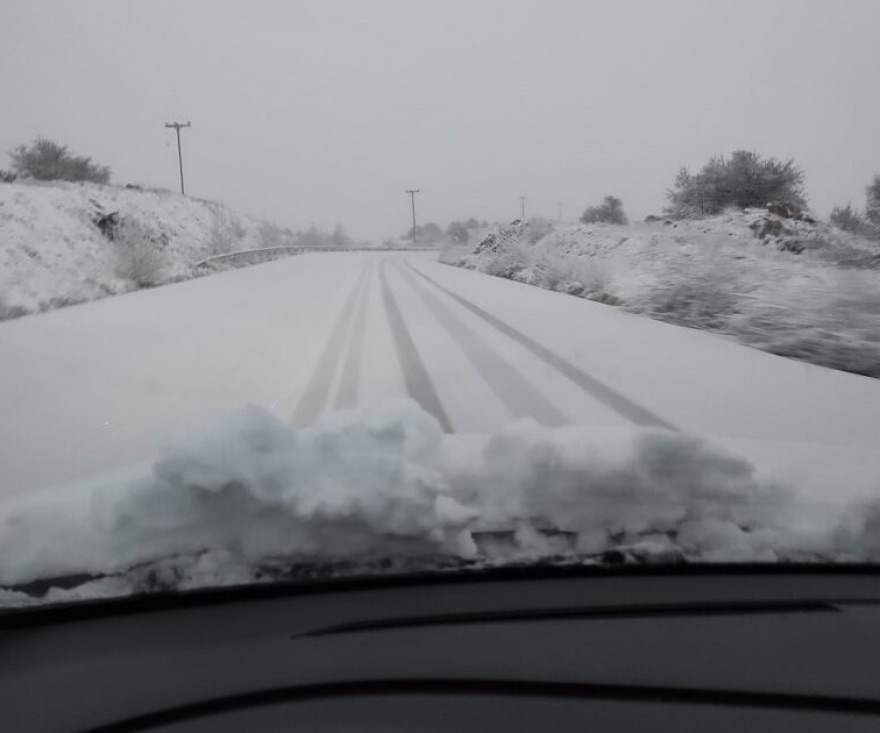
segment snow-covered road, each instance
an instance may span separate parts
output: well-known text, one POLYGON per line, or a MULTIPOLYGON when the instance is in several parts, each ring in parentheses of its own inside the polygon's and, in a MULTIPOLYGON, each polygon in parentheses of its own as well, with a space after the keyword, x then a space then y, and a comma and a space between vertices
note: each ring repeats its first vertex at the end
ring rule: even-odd
POLYGON ((325 410, 374 407, 411 395, 450 432, 486 431, 529 416, 544 425, 670 426, 686 432, 752 442, 781 441, 863 450, 880 447, 880 382, 787 360, 738 345, 722 337, 660 323, 611 307, 436 263, 433 253, 332 253, 306 255, 0 324, 0 495, 7 496, 82 478, 149 459, 171 429, 216 408, 252 403, 267 406, 279 417, 304 426, 325 410))

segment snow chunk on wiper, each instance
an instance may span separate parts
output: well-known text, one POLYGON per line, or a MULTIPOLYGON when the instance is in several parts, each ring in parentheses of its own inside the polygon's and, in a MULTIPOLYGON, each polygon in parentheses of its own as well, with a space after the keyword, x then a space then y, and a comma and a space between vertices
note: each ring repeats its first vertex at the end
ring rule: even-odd
POLYGON ((250 407, 217 414, 203 424, 173 436, 153 465, 128 477, 0 503, 0 584, 11 584, 41 576, 77 573, 110 574, 154 559, 224 548, 250 560, 276 555, 347 556, 467 552, 458 542, 463 528, 477 517, 477 509, 463 505, 450 494, 440 471, 432 465, 442 440, 442 431, 434 419, 410 402, 375 416, 327 415, 312 428, 298 430, 283 423, 262 408, 250 407))
MULTIPOLYGON (((190 587, 256 580, 275 558, 297 558, 300 567, 381 567, 381 558, 451 558, 465 562, 609 557, 617 550, 637 559, 746 561, 803 560, 873 560, 880 557, 880 510, 867 499, 854 503, 835 495, 839 486, 814 486, 809 496, 722 445, 669 431, 637 428, 543 428, 528 420, 489 435, 444 435, 437 421, 411 401, 377 413, 347 411, 325 415, 313 427, 296 430, 257 406, 225 412, 172 438, 154 463, 129 475, 6 501, 0 505, 0 586, 16 586, 36 579, 83 574, 107 577, 172 558, 199 558, 190 587)), ((105 578, 101 594, 123 593, 144 586, 130 583, 109 590, 105 578)))

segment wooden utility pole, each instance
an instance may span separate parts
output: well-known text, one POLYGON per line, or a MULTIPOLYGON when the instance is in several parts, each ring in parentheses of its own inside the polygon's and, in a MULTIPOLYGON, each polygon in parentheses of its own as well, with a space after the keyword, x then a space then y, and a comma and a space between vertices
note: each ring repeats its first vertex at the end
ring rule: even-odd
POLYGON ((184 179, 180 132, 180 128, 186 128, 191 127, 191 121, 184 123, 175 122, 169 123, 165 123, 165 128, 174 128, 176 131, 178 152, 180 181, 181 194, 185 196, 184 179))
POLYGON ((414 247, 416 244, 416 221, 415 198, 415 194, 419 193, 419 189, 409 189, 404 192, 411 196, 412 212, 412 242, 414 247))
POLYGON ((526 196, 520 196, 521 206, 521 218, 524 222, 525 218, 525 204, 526 196))

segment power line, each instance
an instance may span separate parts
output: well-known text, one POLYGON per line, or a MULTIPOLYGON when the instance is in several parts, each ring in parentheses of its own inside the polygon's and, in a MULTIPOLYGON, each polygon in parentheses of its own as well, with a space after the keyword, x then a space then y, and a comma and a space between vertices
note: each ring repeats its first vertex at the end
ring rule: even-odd
POLYGON ((191 127, 191 121, 184 123, 175 122, 169 123, 165 123, 165 128, 174 128, 176 132, 179 162, 180 184, 181 194, 185 196, 184 179, 180 132, 180 128, 186 128, 191 127))
POLYGON ((404 191, 411 196, 412 210, 412 242, 415 247, 416 244, 416 221, 415 198, 415 194, 420 192, 419 189, 409 189, 404 191))

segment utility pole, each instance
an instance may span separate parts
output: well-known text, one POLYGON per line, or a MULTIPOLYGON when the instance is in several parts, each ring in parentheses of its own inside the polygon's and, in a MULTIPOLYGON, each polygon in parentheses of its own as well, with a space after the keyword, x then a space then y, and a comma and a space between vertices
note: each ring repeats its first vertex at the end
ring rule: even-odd
POLYGON ((558 209, 558 222, 561 223, 562 221, 562 204, 563 203, 559 202, 557 203, 558 209))
POLYGON ((180 133, 180 129, 191 127, 191 121, 185 123, 174 122, 170 123, 165 123, 165 128, 173 128, 176 130, 179 164, 180 182, 181 194, 185 196, 184 180, 180 133))
POLYGON ((415 194, 419 193, 419 189, 409 189, 404 192, 411 196, 412 212, 412 242, 414 247, 416 244, 416 221, 415 198, 415 194))
POLYGON ((520 196, 521 206, 521 218, 524 222, 525 218, 525 204, 526 196, 520 196))

